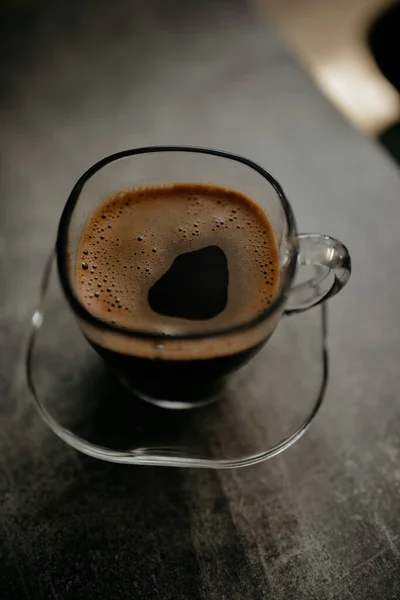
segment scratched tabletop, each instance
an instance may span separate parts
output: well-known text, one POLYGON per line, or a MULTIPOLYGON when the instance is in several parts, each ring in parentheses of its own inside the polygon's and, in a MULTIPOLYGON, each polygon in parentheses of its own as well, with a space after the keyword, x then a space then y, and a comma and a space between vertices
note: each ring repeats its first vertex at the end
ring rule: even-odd
MULTIPOLYGON (((205 0, 201 2, 135 0, 41 1, 12 10, 0 7, 0 152, 0 599, 97 599, 234 600, 297 599, 381 600, 400 598, 400 299, 399 274, 400 174, 379 146, 353 129, 324 98, 284 45, 265 16, 244 0, 205 0), (268 462, 244 470, 217 471, 118 466, 90 459, 68 448, 47 429, 32 406, 24 376, 24 352, 31 312, 44 262, 53 243, 59 217, 68 194, 79 175, 97 160, 117 150, 152 144, 190 144, 217 147, 245 155, 265 166, 282 184, 294 208, 300 230, 326 232, 346 242, 353 257, 353 275, 346 289, 329 304, 330 381, 323 409, 306 435, 286 453, 268 462)), ((282 377, 290 376, 282 363, 282 377)))

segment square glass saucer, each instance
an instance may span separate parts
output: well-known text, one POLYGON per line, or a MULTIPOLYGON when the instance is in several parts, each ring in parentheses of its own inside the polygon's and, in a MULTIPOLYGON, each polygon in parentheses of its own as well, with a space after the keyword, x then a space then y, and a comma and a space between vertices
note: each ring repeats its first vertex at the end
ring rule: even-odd
POLYGON ((223 395, 214 403, 190 410, 169 410, 151 405, 135 397, 122 385, 117 377, 85 340, 63 295, 58 280, 54 258, 52 255, 44 271, 39 303, 32 317, 32 328, 26 355, 27 380, 35 403, 41 417, 58 436, 75 449, 99 459, 126 464, 221 468, 247 466, 272 458, 294 444, 304 433, 315 417, 322 402, 327 383, 328 359, 326 344, 326 306, 322 304, 306 312, 282 319, 275 333, 258 355, 247 365, 229 378, 223 395))

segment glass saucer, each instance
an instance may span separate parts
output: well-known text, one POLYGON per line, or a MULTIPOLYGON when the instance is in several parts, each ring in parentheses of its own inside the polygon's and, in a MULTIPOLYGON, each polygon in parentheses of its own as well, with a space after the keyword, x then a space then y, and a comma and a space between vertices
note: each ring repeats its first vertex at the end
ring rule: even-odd
POLYGON ((304 434, 321 406, 327 382, 328 356, 326 345, 326 306, 322 304, 304 313, 282 319, 272 338, 253 360, 229 379, 223 395, 217 402, 192 410, 174 411, 154 406, 132 396, 82 336, 59 286, 54 257, 50 257, 44 272, 39 303, 32 317, 32 328, 26 355, 27 380, 36 406, 41 417, 56 434, 69 445, 90 456, 117 463, 190 467, 229 468, 251 465, 272 458, 291 446, 304 434))

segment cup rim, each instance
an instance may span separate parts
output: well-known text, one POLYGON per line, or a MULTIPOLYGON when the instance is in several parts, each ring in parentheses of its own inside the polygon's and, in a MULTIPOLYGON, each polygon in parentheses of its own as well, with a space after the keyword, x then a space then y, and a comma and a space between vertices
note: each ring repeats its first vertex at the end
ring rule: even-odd
POLYGON ((297 229, 292 208, 281 186, 269 172, 252 160, 230 152, 202 147, 174 145, 160 145, 143 147, 121 151, 110 155, 97 162, 82 175, 72 189, 64 208, 59 222, 56 245, 57 266, 61 285, 65 295, 71 307, 77 316, 91 325, 111 333, 117 333, 130 338, 136 338, 148 340, 169 340, 179 341, 202 340, 244 332, 260 324, 282 306, 290 289, 295 274, 298 254, 297 229), (223 327, 205 330, 200 332, 193 332, 178 334, 165 334, 149 331, 126 328, 101 319, 90 313, 79 300, 72 287, 68 276, 67 251, 68 231, 72 215, 82 190, 87 181, 98 171, 112 162, 131 156, 157 152, 186 152, 210 155, 238 162, 256 171, 271 184, 281 201, 288 227, 287 237, 293 242, 288 245, 287 265, 283 282, 277 295, 271 303, 260 313, 252 318, 229 327, 223 327))

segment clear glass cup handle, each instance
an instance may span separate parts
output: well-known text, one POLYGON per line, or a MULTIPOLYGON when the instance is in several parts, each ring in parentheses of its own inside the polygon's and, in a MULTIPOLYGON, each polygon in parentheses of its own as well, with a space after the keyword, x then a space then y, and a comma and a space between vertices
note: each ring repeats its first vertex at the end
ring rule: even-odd
POLYGON ((297 262, 297 272, 294 285, 289 292, 284 314, 289 315, 301 312, 316 305, 337 294, 346 285, 351 273, 351 260, 347 248, 339 241, 329 236, 320 234, 298 234, 299 252, 297 262))

